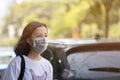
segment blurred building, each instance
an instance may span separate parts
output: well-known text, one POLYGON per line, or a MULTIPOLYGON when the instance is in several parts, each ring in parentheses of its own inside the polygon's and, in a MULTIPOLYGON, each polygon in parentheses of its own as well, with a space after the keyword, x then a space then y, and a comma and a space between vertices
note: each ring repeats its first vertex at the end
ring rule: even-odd
MULTIPOLYGON (((23 0, 1 0, 0 3, 0 25, 4 25, 4 18, 9 12, 11 6, 17 4, 21 3, 23 0)), ((8 32, 11 37, 14 33, 14 30, 10 27, 11 28, 7 28, 9 29, 8 32), (12 32, 12 33, 11 34, 11 32, 12 32)), ((3 32, 1 31, 2 29, 0 29, 0 34, 3 32)), ((2 28, 2 26, 0 26, 0 28, 2 28)), ((11 25, 10 24, 10 26, 11 26, 11 25)))

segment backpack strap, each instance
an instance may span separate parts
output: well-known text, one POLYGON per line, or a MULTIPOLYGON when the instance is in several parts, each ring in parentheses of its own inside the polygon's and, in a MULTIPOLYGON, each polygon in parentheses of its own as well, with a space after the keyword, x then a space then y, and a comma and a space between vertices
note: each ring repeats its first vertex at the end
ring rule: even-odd
POLYGON ((20 54, 21 60, 21 65, 20 74, 18 78, 18 80, 23 80, 23 78, 25 70, 25 61, 23 56, 21 55, 20 54))

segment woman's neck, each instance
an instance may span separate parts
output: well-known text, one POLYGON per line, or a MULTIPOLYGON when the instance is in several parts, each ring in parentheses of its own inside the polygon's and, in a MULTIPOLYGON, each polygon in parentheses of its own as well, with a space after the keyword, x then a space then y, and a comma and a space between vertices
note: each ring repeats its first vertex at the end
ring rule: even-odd
POLYGON ((29 52, 28 57, 34 60, 40 60, 41 59, 41 55, 40 54, 33 51, 30 51, 30 54, 29 52))

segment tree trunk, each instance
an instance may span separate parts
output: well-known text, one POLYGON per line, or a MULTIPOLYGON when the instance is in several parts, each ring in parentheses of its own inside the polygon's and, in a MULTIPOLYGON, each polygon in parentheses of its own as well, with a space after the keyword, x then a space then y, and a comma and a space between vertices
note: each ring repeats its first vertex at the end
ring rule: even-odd
POLYGON ((105 23, 105 37, 108 38, 109 25, 109 10, 106 10, 105 23))
POLYGON ((105 21, 105 38, 108 38, 109 26, 109 13, 112 6, 112 1, 114 0, 103 0, 103 4, 104 4, 106 10, 105 21))

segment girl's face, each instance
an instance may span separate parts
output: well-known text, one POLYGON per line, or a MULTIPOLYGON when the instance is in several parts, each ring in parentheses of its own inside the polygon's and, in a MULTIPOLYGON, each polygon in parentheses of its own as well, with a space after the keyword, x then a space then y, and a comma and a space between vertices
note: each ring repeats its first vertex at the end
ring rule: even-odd
POLYGON ((37 38, 38 37, 43 37, 43 38, 47 37, 47 33, 48 33, 47 29, 43 26, 42 27, 38 27, 38 28, 34 30, 33 34, 32 34, 30 39, 27 40, 28 43, 32 46, 33 46, 33 39, 37 38))
POLYGON ((33 33, 31 36, 31 40, 32 39, 39 37, 47 37, 47 30, 43 25, 42 27, 38 27, 33 33))

